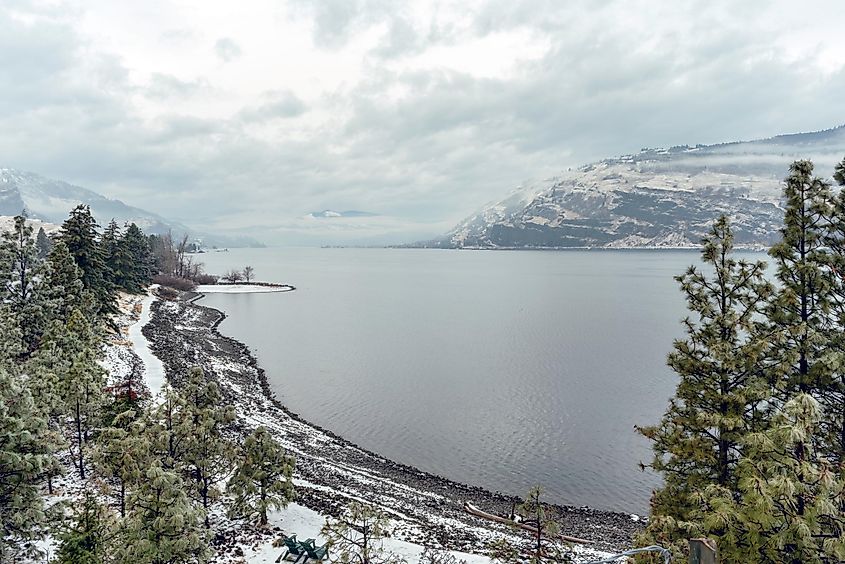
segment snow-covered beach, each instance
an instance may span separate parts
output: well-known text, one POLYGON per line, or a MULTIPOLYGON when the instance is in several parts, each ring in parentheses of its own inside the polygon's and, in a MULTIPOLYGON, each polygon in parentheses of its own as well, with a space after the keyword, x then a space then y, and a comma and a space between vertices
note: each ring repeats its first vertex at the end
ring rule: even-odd
POLYGON ((294 286, 278 284, 254 283, 246 283, 242 284, 225 284, 203 285, 198 285, 195 290, 198 293, 221 293, 232 294, 255 293, 287 292, 295 290, 294 286))
MULTIPOLYGON (((501 536, 519 543, 522 537, 506 526, 479 519, 463 511, 465 501, 494 513, 507 514, 517 499, 451 481, 389 460, 351 444, 334 433, 308 423, 282 406, 269 390, 263 370, 245 345, 218 332, 217 328, 226 316, 220 311, 196 303, 203 293, 183 293, 177 300, 164 300, 150 296, 139 298, 133 307, 138 320, 128 327, 127 339, 152 392, 161 388, 165 369, 169 382, 177 387, 190 366, 201 366, 217 379, 228 402, 236 408, 238 429, 245 434, 259 425, 267 427, 281 444, 296 457, 297 500, 286 509, 271 514, 271 529, 260 531, 246 523, 227 520, 220 509, 214 511, 216 562, 273 562, 281 552, 271 544, 282 533, 319 538, 319 529, 327 516, 338 516, 350 500, 362 500, 378 505, 395 520, 394 536, 384 546, 416 563, 423 546, 453 550, 457 558, 472 563, 490 561, 484 554, 490 541, 501 536)), ((596 544, 573 546, 577 561, 587 562, 630 547, 632 535, 642 526, 640 521, 627 514, 599 511, 588 508, 560 507, 564 534, 593 540, 596 544)), ((235 293, 237 286, 228 285, 216 288, 235 293)), ((243 292, 255 291, 254 287, 242 287, 243 292)))

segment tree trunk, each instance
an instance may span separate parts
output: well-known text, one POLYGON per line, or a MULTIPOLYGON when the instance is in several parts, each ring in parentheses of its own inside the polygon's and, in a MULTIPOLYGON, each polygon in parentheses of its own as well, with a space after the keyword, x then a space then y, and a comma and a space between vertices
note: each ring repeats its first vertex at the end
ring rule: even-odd
POLYGON ((119 497, 120 505, 120 514, 121 518, 125 518, 125 483, 123 479, 120 479, 120 499, 119 497))
POLYGON ((202 484, 201 489, 202 504, 205 512, 204 523, 206 529, 210 529, 210 522, 208 514, 209 504, 209 486, 206 479, 201 481, 202 484))
POLYGON ((266 506, 266 488, 263 483, 260 487, 260 525, 265 526, 268 522, 266 506))
POLYGON ((78 451, 78 466, 81 478, 85 479, 85 473, 82 448, 82 436, 81 413, 81 409, 79 399, 76 400, 75 415, 76 430, 78 451))

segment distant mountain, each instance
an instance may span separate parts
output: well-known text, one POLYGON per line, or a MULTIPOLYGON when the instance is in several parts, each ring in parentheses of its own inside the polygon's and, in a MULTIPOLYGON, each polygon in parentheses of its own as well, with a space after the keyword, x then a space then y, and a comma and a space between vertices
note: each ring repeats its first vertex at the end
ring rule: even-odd
POLYGON ((798 159, 812 159, 818 176, 831 177, 835 163, 845 158, 845 125, 830 130, 786 135, 755 141, 642 150, 637 154, 602 160, 542 181, 521 186, 504 199, 487 205, 439 239, 413 245, 452 248, 564 248, 587 247, 624 248, 647 247, 696 247, 715 218, 723 212, 732 217, 737 245, 768 246, 777 239, 783 216, 781 201, 782 182, 792 161, 798 159))
POLYGON ((90 190, 61 181, 49 179, 36 174, 0 167, 0 216, 13 216, 25 211, 29 217, 51 223, 60 224, 66 219, 70 210, 80 203, 89 205, 96 220, 103 226, 114 218, 118 223, 135 222, 146 234, 164 234, 170 229, 176 237, 187 233, 193 238, 208 246, 229 246, 233 247, 260 246, 259 242, 247 237, 234 237, 200 233, 180 223, 168 220, 154 213, 128 205, 119 200, 110 199, 90 190))
POLYGON ((326 210, 311 212, 308 217, 320 219, 329 218, 341 218, 364 217, 374 217, 378 215, 370 212, 352 210, 346 211, 336 211, 327 209, 326 210))

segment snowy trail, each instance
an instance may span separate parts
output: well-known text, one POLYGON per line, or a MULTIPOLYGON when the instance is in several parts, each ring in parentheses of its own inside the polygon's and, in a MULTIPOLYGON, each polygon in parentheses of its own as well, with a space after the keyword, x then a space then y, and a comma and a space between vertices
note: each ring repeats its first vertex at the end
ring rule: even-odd
POLYGON ((158 395, 165 382, 165 368, 160 359, 153 354, 148 339, 142 334, 142 328, 151 320, 151 306, 157 297, 149 293, 141 302, 142 310, 138 320, 129 327, 128 336, 134 350, 144 365, 144 377, 151 394, 154 397, 158 395))

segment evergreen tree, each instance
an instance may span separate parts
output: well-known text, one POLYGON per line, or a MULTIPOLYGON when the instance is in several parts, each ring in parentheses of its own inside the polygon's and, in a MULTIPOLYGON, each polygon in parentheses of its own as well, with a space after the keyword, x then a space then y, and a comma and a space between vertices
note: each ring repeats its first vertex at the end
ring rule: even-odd
POLYGON ((788 401, 766 430, 744 436, 745 454, 738 467, 738 492, 718 485, 711 485, 702 497, 706 500, 699 516, 703 523, 702 534, 718 536, 719 556, 726 562, 787 563, 791 564, 845 561, 845 515, 840 511, 843 495, 843 480, 836 468, 814 448, 814 437, 818 433, 821 414, 820 404, 808 394, 798 394, 788 401))
POLYGON ((126 563, 173 564, 188 562, 205 561, 209 555, 207 534, 203 524, 204 516, 202 510, 193 507, 185 491, 184 485, 178 474, 155 464, 148 468, 130 497, 127 515, 122 524, 120 545, 116 550, 117 561, 126 563))
POLYGON ((123 237, 122 243, 131 260, 131 267, 130 272, 125 289, 130 292, 140 292, 152 282, 153 258, 149 240, 137 226, 133 223, 128 226, 123 237))
POLYGON ((182 461, 190 483, 190 490, 201 504, 206 514, 206 527, 210 526, 207 518, 210 502, 218 498, 220 494, 217 485, 230 474, 233 456, 233 449, 230 443, 224 439, 221 433, 224 426, 234 421, 234 410, 230 407, 222 406, 222 397, 215 382, 207 380, 201 368, 195 367, 189 371, 186 383, 181 394, 185 402, 185 407, 179 414, 186 421, 177 427, 187 433, 184 439, 186 450, 182 461))
POLYGON ((79 310, 74 310, 66 324, 56 321, 52 322, 44 336, 42 347, 37 352, 31 364, 36 385, 42 394, 46 409, 55 414, 59 421, 69 420, 72 425, 71 432, 73 437, 71 452, 81 477, 85 477, 84 451, 91 430, 98 422, 104 403, 105 372, 98 362, 100 353, 99 337, 94 328, 79 310))
POLYGON ((738 261, 732 257, 733 238, 728 219, 722 215, 703 241, 702 260, 714 273, 709 277, 692 265, 684 275, 676 277, 686 298, 689 309, 696 317, 684 319, 687 337, 674 343, 674 349, 668 358, 668 363, 681 380, 660 425, 637 429, 653 443, 654 457, 649 466, 664 477, 664 486, 654 493, 651 503, 651 517, 642 542, 677 545, 676 551, 682 551, 690 534, 700 525, 692 521, 691 514, 699 507, 698 494, 711 482, 733 490, 737 484, 736 467, 741 455, 741 442, 745 434, 760 428, 763 423, 759 406, 770 396, 769 387, 762 374, 772 354, 770 336, 763 331, 758 319, 774 289, 764 278, 766 263, 738 261))
POLYGON ((44 503, 38 487, 46 472, 54 463, 51 446, 51 438, 48 432, 46 422, 37 409, 27 388, 21 379, 0 368, 0 562, 11 562, 24 555, 33 556, 37 551, 32 542, 43 536, 45 521, 44 503))
POLYGON ((562 552, 556 538, 560 533, 560 526, 553 517, 548 506, 541 501, 542 491, 541 486, 534 486, 528 493, 523 503, 518 506, 517 511, 521 519, 521 523, 531 527, 535 530, 531 534, 531 555, 528 561, 533 564, 542 564, 548 562, 561 562, 566 561, 566 557, 562 552))
POLYGON ((84 288, 81 269, 77 266, 67 247, 63 242, 59 241, 53 247, 47 258, 43 289, 44 299, 49 309, 51 319, 67 323, 73 310, 78 310, 84 314, 87 319, 94 320, 97 309, 93 294, 84 288))
POLYGON ((294 459, 286 455, 284 450, 270 435, 265 427, 259 427, 246 438, 240 460, 228 485, 228 492, 233 498, 231 513, 235 515, 257 515, 262 526, 268 523, 267 513, 270 508, 280 509, 287 506, 288 502, 294 498, 292 478, 294 466, 294 459))
POLYGON ((125 289, 129 286, 132 275, 132 260, 123 241, 123 236, 117 222, 113 219, 104 229, 100 241, 105 267, 105 275, 107 280, 113 288, 125 289))
POLYGON ((187 404, 184 399, 172 386, 166 386, 160 395, 161 400, 150 413, 146 433, 150 440, 151 448, 157 455, 166 470, 181 471, 189 448, 190 422, 189 418, 182 416, 187 404))
POLYGON ((114 382, 108 389, 111 393, 111 402, 108 407, 108 411, 104 415, 104 423, 111 425, 114 418, 123 413, 129 411, 140 413, 149 400, 149 391, 146 385, 144 384, 142 374, 132 369, 129 373, 114 382))
MULTIPOLYGON (((825 243, 830 250, 828 260, 831 271, 832 309, 833 327, 829 333, 831 352, 842 357, 845 353, 845 190, 840 190, 838 196, 834 198, 829 209, 830 215, 827 224, 825 243)), ((836 462, 845 465, 845 375, 840 364, 838 377, 833 380, 821 399, 828 416, 821 425, 828 444, 832 445, 831 457, 836 462)), ((837 167, 834 176, 839 184, 845 186, 845 159, 837 167)))
POLYGON ((159 463, 153 453, 147 426, 148 420, 144 415, 139 416, 136 412, 129 410, 117 415, 110 426, 103 429, 98 438, 93 454, 93 460, 99 473, 117 482, 114 494, 121 519, 126 516, 127 491, 137 485, 145 474, 145 470, 155 463, 159 463))
POLYGON ((36 236, 36 241, 37 255, 40 260, 46 259, 53 246, 53 243, 47 235, 43 227, 40 227, 36 236))
POLYGON ((769 253, 775 261, 779 286, 768 312, 768 318, 774 329, 781 332, 786 340, 780 349, 783 353, 784 373, 773 382, 782 405, 798 393, 809 393, 814 396, 831 384, 833 366, 823 360, 830 343, 829 339, 832 279, 827 266, 829 261, 825 232, 830 211, 830 188, 822 179, 813 176, 813 164, 808 161, 797 161, 791 165, 784 192, 787 201, 781 241, 772 247, 769 253))
POLYGON ((80 476, 85 478, 85 468, 83 455, 84 445, 89 441, 89 434, 96 424, 105 401, 104 390, 106 379, 106 373, 99 364, 99 341, 88 321, 78 310, 73 312, 66 326, 73 339, 71 363, 62 387, 66 403, 71 407, 71 415, 74 423, 80 476))
POLYGON ((24 355, 27 356, 35 350, 43 332, 47 317, 38 282, 42 275, 43 270, 32 234, 32 227, 26 223, 26 219, 23 215, 15 216, 13 231, 3 233, 0 245, 0 257, 2 257, 3 269, 2 276, 4 281, 0 299, 9 304, 18 321, 22 334, 24 355))
MULTIPOLYGON (((806 394, 823 403, 820 426, 824 430, 812 439, 818 441, 821 454, 842 459, 842 445, 838 431, 843 428, 841 406, 835 406, 832 401, 841 390, 842 356, 834 353, 837 341, 834 291, 838 283, 830 266, 832 261, 829 249, 830 187, 821 179, 813 176, 813 164, 807 161, 797 161, 791 166, 785 189, 786 207, 782 240, 769 251, 776 262, 779 287, 768 313, 768 320, 774 330, 784 337, 779 350, 782 370, 771 370, 774 395, 771 405, 782 408, 800 394, 806 394)), ((812 500, 808 496, 810 481, 814 479, 811 464, 809 443, 796 442, 794 455, 799 472, 794 479, 808 487, 793 488, 791 504, 795 509, 796 519, 806 519, 806 526, 812 527, 812 500)), ((800 549, 790 545, 784 548, 787 553, 800 549)))
POLYGON ((23 349, 22 334, 18 322, 9 305, 0 303, 0 369, 16 374, 20 373, 20 365, 17 360, 23 349))
POLYGON ((390 521, 386 514, 376 508, 353 500, 347 507, 341 518, 337 520, 327 519, 321 531, 322 535, 326 537, 336 560, 344 564, 397 564, 404 561, 398 556, 384 549, 382 540, 390 536, 390 521))
POLYGON ((102 564, 109 561, 112 538, 114 533, 115 521, 110 511, 100 503, 95 492, 86 489, 82 494, 81 499, 76 500, 71 506, 72 510, 70 517, 67 522, 63 524, 58 533, 59 546, 56 560, 57 564, 102 564))
POLYGON ((82 280, 84 287, 92 292, 96 299, 99 314, 104 316, 113 314, 117 312, 113 294, 113 287, 109 281, 108 268, 104 261, 103 251, 98 242, 98 226, 90 211, 88 206, 80 204, 70 212, 70 216, 63 224, 58 240, 63 242, 78 266, 82 272, 82 280))

